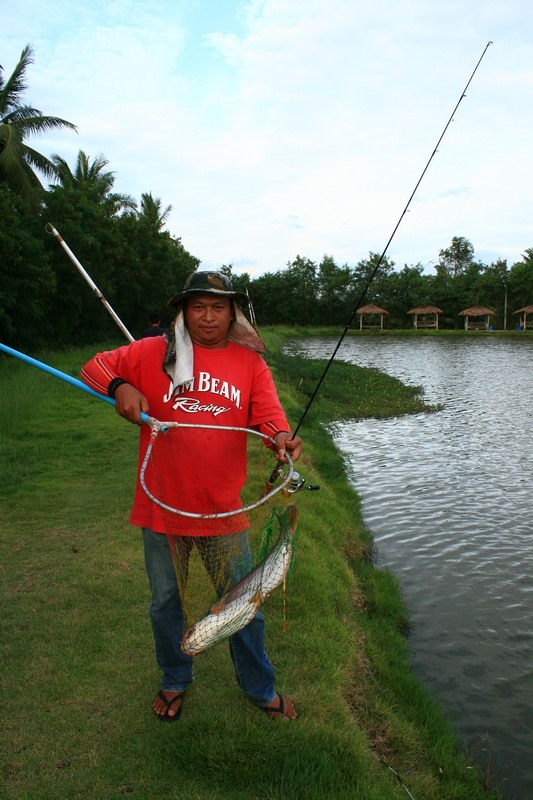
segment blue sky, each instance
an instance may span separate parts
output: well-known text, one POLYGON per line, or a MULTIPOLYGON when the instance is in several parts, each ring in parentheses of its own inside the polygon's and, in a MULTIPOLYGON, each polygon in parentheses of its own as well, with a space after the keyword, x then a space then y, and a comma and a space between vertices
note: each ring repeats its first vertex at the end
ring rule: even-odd
POLYGON ((33 46, 35 63, 28 72, 29 88, 25 99, 46 113, 63 117, 78 125, 78 134, 66 131, 31 141, 44 154, 60 153, 72 166, 80 148, 93 157, 103 153, 116 175, 116 190, 139 198, 148 191, 174 207, 167 227, 207 269, 231 263, 237 273, 247 271, 253 276, 280 269, 299 255, 318 261, 326 254, 349 266, 384 248, 443 129, 489 39, 491 45, 387 253, 398 267, 421 262, 429 271, 453 236, 466 236, 474 245, 476 257, 486 263, 505 257, 511 266, 533 242, 531 141, 533 128, 533 8, 529 0, 394 0, 161 0, 156 4, 127 0, 54 0, 3 0, 0 16, 0 62, 8 76, 27 42, 33 46))

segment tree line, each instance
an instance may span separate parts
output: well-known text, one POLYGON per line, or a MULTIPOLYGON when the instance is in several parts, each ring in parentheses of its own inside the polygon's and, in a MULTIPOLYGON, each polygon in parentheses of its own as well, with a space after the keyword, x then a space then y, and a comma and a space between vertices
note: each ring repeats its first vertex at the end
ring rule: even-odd
MULTIPOLYGON (((414 308, 429 305, 442 309, 439 328, 463 328, 464 322, 459 312, 472 306, 484 306, 496 313, 491 322, 494 328, 514 329, 519 321, 515 311, 533 303, 533 248, 526 250, 521 260, 509 267, 504 259, 487 265, 475 259, 473 244, 464 237, 453 237, 450 246, 439 251, 439 261, 431 275, 426 272, 421 264, 405 265, 399 270, 391 259, 372 252, 353 267, 336 264, 331 256, 325 255, 320 263, 299 256, 284 269, 252 280, 247 276, 237 276, 234 280, 240 289, 247 288, 252 299, 256 317, 263 323, 310 325, 346 325, 358 306, 374 304, 387 311, 387 327, 403 329, 413 326, 413 318, 407 313, 414 308)), ((359 327, 357 317, 351 327, 359 327)))
MULTIPOLYGON (((171 321, 171 312, 164 303, 201 262, 164 228, 171 208, 149 192, 142 193, 140 202, 114 190, 115 176, 102 154, 93 159, 81 149, 72 168, 60 155, 44 156, 27 144, 28 137, 55 128, 76 129, 72 122, 45 115, 23 101, 26 71, 33 59, 31 47, 25 47, 12 75, 6 80, 0 67, 0 261, 3 270, 0 286, 0 341, 27 351, 73 344, 91 343, 118 336, 115 324, 70 262, 56 240, 45 231, 46 222, 55 226, 135 338, 147 325, 147 316, 153 311, 160 313, 163 326, 171 321), (39 179, 39 172, 51 182, 46 188, 39 179)), ((485 305, 495 312, 494 328, 515 327, 514 311, 533 302, 533 248, 525 251, 521 261, 509 266, 501 260, 487 266, 475 259, 473 246, 465 237, 454 237, 448 248, 441 250, 434 275, 425 273, 421 263, 397 269, 393 261, 372 252, 353 267, 338 264, 328 254, 318 263, 299 255, 284 268, 253 278, 248 274, 235 275, 231 264, 220 268, 231 276, 238 291, 249 291, 257 324, 316 325, 346 326, 358 304, 374 303, 388 311, 387 325, 400 329, 413 325, 407 313, 412 308, 429 304, 443 309, 440 326, 454 328, 463 326, 458 312, 472 305, 485 305)))
POLYGON ((34 60, 30 45, 24 48, 12 74, 6 79, 0 66, 0 259, 2 274, 0 285, 0 340, 8 345, 34 351, 44 347, 93 342, 118 335, 114 323, 80 276, 54 238, 45 232, 45 225, 50 222, 63 237, 103 294, 135 337, 146 327, 149 313, 159 308, 163 298, 170 297, 188 274, 197 268, 200 261, 187 251, 180 240, 163 229, 171 207, 163 208, 161 200, 148 192, 142 194, 140 205, 131 197, 114 191, 115 176, 103 155, 92 159, 81 149, 72 168, 60 155, 44 156, 28 144, 28 138, 53 129, 75 130, 73 123, 44 114, 22 99, 27 87, 26 72, 34 60), (39 173, 50 181, 48 188, 43 185, 39 173))
POLYGON ((162 305, 198 266, 199 261, 186 250, 180 240, 160 229, 159 201, 150 194, 143 194, 139 208, 119 208, 123 202, 108 192, 100 193, 101 184, 81 179, 72 186, 56 185, 46 194, 39 214, 23 214, 17 197, 0 181, 0 258, 2 277, 0 284, 0 340, 16 349, 37 350, 47 346, 90 343, 117 337, 116 325, 71 262, 55 238, 45 231, 46 222, 52 223, 135 338, 148 326, 148 313, 160 310, 162 305))

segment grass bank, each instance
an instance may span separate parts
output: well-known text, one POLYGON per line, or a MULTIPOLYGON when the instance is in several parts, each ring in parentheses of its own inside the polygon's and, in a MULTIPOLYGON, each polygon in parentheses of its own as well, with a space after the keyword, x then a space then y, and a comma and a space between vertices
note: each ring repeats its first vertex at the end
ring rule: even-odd
MULTIPOLYGON (((402 329, 384 328, 383 330, 377 329, 365 329, 361 330, 355 327, 350 329, 346 333, 347 337, 370 336, 442 337, 454 338, 461 337, 471 338, 488 337, 501 337, 523 339, 529 339, 533 337, 533 330, 519 331, 515 329, 503 330, 480 330, 448 329, 442 328, 438 330, 432 329, 416 329, 412 328, 402 329)), ((344 329, 340 326, 335 327, 329 326, 298 326, 293 328, 285 326, 277 326, 270 329, 282 336, 332 336, 339 337, 344 329)))
MULTIPOLYGON (((320 422, 345 415, 392 414, 419 411, 423 407, 415 391, 374 371, 336 364, 302 432, 307 447, 299 470, 321 490, 296 494, 301 518, 296 569, 288 586, 288 626, 284 634, 279 606, 266 611, 268 652, 278 674, 279 689, 296 700, 299 716, 295 723, 272 722, 243 699, 235 683, 226 645, 217 646, 196 660, 196 681, 188 693, 181 721, 163 726, 152 714, 149 704, 158 684, 147 612, 148 594, 138 533, 127 524, 136 462, 136 431, 103 403, 12 358, 0 359, 1 503, 1 593, 3 612, 3 728, 1 740, 4 795, 7 800, 108 800, 125 794, 141 800, 176 798, 183 800, 374 800, 474 800, 489 797, 469 759, 462 753, 440 709, 411 673, 405 636, 409 622, 394 578, 372 566, 372 539, 361 523, 359 499, 347 482, 342 461, 320 422)), ((274 331, 265 331, 282 399, 292 422, 297 422, 320 365, 286 359, 281 353, 281 337, 274 331)), ((44 361, 74 376, 96 348, 39 355, 44 361)))

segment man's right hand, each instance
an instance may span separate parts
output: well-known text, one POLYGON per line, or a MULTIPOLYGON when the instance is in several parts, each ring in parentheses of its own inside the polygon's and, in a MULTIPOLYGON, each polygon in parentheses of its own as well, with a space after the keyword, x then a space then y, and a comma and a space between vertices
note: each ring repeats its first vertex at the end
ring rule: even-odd
POLYGON ((149 405, 147 400, 143 394, 129 384, 123 383, 116 388, 115 393, 115 405, 117 413, 129 421, 135 424, 141 425, 142 423, 140 416, 141 412, 149 414, 149 405))

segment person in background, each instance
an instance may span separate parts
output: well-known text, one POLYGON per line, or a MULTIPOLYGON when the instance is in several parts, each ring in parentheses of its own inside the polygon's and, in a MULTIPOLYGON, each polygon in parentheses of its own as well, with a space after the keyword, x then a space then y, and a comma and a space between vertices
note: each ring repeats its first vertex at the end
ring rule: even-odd
POLYGON ((149 337, 160 336, 165 333, 165 329, 160 326, 160 316, 155 312, 150 313, 148 318, 149 320, 150 326, 143 331, 140 338, 145 338, 149 337))

